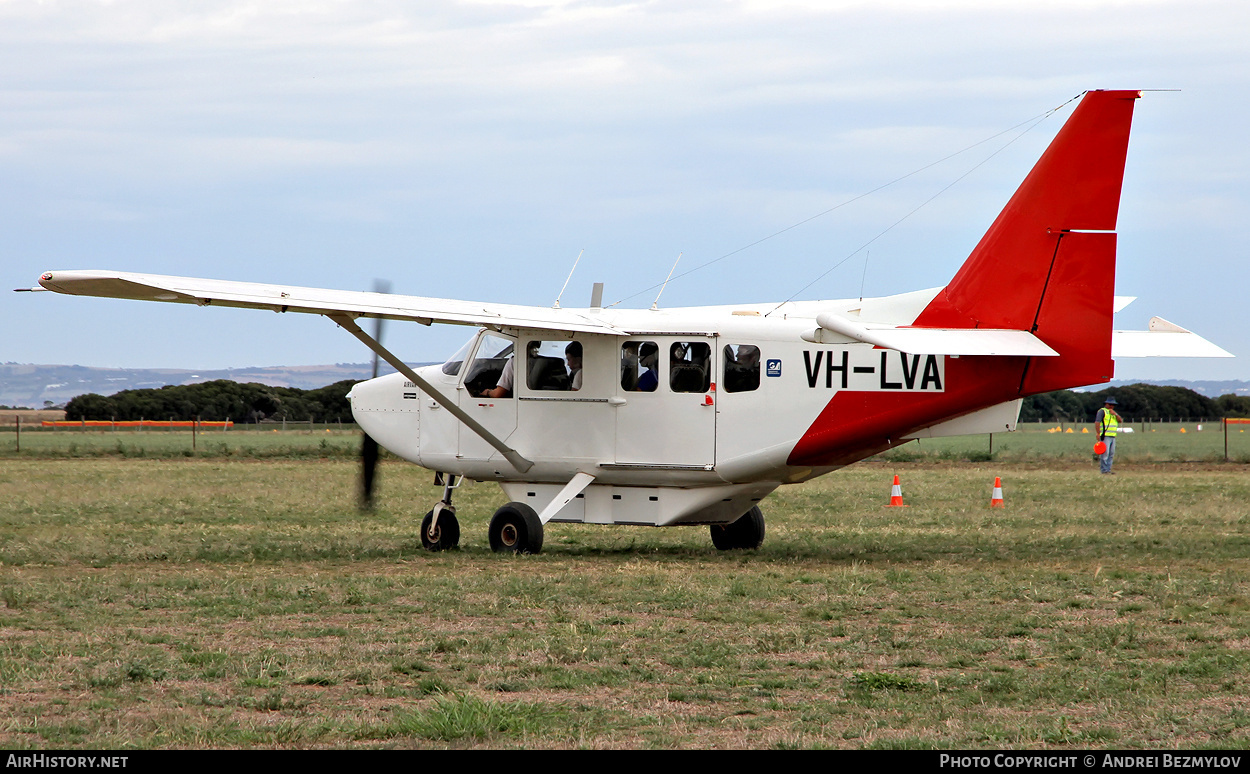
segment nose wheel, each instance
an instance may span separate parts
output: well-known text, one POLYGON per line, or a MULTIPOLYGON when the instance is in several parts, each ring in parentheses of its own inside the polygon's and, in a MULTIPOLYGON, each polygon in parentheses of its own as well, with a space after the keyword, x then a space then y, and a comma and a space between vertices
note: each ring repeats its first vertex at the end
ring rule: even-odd
POLYGON ((451 549, 458 547, 460 535, 460 529, 454 509, 440 502, 424 516, 420 527, 422 544, 425 549, 432 551, 439 551, 451 549))
POLYGON ((452 493, 457 484, 455 476, 448 476, 447 481, 444 485, 444 496, 422 519, 420 530, 422 544, 425 549, 432 551, 450 550, 459 546, 460 530, 454 507, 451 503, 452 493))

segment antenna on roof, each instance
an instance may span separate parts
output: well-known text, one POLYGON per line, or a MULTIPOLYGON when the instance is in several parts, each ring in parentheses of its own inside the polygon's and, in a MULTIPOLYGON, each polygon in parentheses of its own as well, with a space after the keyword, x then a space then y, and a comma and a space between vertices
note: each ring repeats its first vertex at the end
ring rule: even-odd
POLYGON ((651 310, 657 310, 658 301, 672 276, 681 257, 684 254, 680 252, 678 256, 669 272, 668 276, 662 285, 651 307, 651 310))
POLYGON ((584 253, 584 247, 579 253, 565 282, 553 305, 554 309, 560 309, 560 300, 581 258, 584 253))
POLYGON ((859 300, 861 304, 863 300, 865 281, 866 283, 866 273, 871 252, 872 251, 868 250, 865 257, 863 272, 861 278, 861 286, 859 300))

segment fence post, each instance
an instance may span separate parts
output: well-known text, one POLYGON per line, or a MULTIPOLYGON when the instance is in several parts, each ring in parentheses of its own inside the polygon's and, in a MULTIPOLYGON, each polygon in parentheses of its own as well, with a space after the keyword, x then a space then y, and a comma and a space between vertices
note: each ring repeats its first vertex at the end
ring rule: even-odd
POLYGON ((16 449, 17 453, 20 453, 20 441, 21 427, 20 416, 15 416, 16 432, 16 449))
POLYGON ((1222 418, 1224 437, 1224 461, 1228 463, 1228 424, 1227 417, 1222 418))
POLYGON ((195 454, 197 450, 197 431, 199 423, 199 418, 198 414, 192 423, 193 454, 195 454))

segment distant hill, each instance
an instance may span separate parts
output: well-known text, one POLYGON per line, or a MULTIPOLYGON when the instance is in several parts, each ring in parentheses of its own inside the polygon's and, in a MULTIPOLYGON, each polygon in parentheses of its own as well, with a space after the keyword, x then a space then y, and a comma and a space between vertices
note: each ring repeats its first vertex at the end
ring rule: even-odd
MULTIPOLYGON (((1232 394, 1243 396, 1250 396, 1250 382, 1233 380, 1213 381, 1159 380, 1117 380, 1111 381, 1109 386, 1117 387, 1141 383, 1163 386, 1174 386, 1186 388, 1210 398, 1216 398, 1223 395, 1232 394)), ((1097 390, 1106 388, 1103 385, 1089 389, 1097 390)))
MULTIPOLYGON (((371 377, 372 363, 344 363, 310 366, 274 366, 216 370, 146 369, 118 369, 86 367, 74 365, 46 365, 5 363, 0 365, 0 405, 43 408, 46 401, 59 407, 76 396, 87 393, 107 395, 130 389, 157 388, 168 385, 183 385, 225 379, 243 383, 254 382, 274 386, 314 389, 347 379, 363 380, 371 377)), ((382 373, 390 373, 395 370, 384 364, 382 373)))

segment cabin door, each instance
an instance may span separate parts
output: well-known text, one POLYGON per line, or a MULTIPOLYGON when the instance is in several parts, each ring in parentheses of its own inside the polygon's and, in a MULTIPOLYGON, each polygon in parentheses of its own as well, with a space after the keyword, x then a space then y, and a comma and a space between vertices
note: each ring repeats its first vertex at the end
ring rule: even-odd
MULTIPOLYGON (((486 330, 480 335, 472 358, 463 369, 458 394, 460 407, 498 438, 506 441, 515 431, 517 423, 517 403, 514 390, 501 397, 490 397, 487 392, 496 387, 504 373, 514 370, 515 340, 486 330)), ((502 455, 491 445, 462 423, 458 423, 458 456, 463 459, 476 460, 502 459, 502 455)))
POLYGON ((642 336, 620 341, 620 380, 616 397, 616 463, 623 465, 650 465, 673 468, 710 468, 715 464, 717 355, 714 337, 686 336, 642 336))

